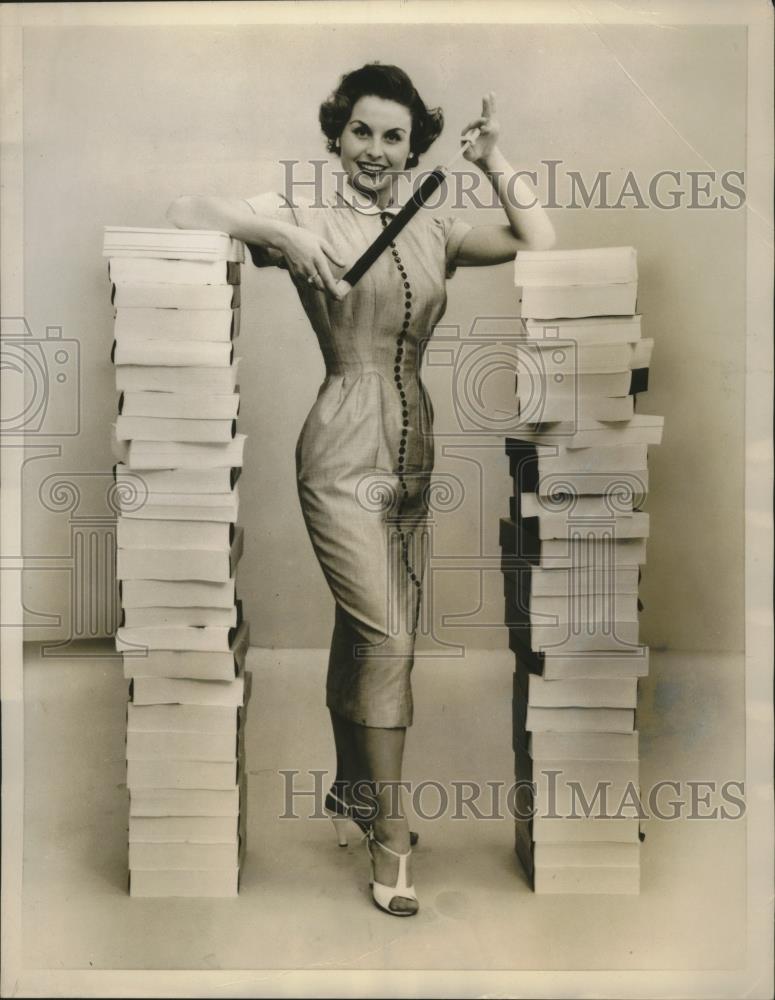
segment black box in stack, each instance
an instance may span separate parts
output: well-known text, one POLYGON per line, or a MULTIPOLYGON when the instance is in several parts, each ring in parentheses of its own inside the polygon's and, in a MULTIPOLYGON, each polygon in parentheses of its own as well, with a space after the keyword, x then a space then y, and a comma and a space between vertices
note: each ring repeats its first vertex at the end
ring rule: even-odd
POLYGON ((635 250, 625 248, 519 253, 514 277, 521 290, 523 336, 519 343, 516 378, 519 431, 505 441, 513 485, 509 516, 500 521, 500 538, 509 645, 515 656, 513 699, 513 745, 517 783, 516 850, 538 893, 638 893, 640 880, 639 779, 638 734, 635 723, 638 678, 648 673, 648 648, 640 644, 638 587, 649 533, 649 516, 640 509, 648 490, 648 445, 661 443, 663 418, 635 413, 637 395, 647 389, 652 342, 641 337, 641 317, 636 315, 637 273, 635 250))
POLYGON ((236 591, 236 574, 243 546, 243 530, 236 525, 245 435, 237 433, 239 391, 234 342, 239 333, 241 244, 221 232, 105 228, 104 253, 108 258, 115 317, 112 355, 119 398, 113 441, 118 518, 116 566, 123 616, 115 639, 129 684, 126 740, 130 892, 132 896, 235 896, 238 891, 246 824, 244 732, 251 677, 244 669, 250 634, 236 591))

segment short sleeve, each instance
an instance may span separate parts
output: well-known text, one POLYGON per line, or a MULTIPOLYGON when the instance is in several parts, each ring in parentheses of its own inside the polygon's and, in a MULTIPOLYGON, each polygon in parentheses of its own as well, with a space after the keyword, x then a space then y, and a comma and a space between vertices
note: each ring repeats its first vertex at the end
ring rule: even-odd
POLYGON ((456 272, 458 252, 465 237, 473 227, 468 223, 457 217, 449 216, 434 219, 442 228, 444 236, 446 265, 446 277, 451 278, 456 272))
MULTIPOLYGON (((283 195, 275 192, 268 192, 242 200, 250 207, 254 214, 260 215, 291 224, 298 225, 298 220, 291 204, 283 195)), ((258 267, 276 266, 285 267, 285 262, 283 255, 277 250, 255 244, 247 243, 247 247, 250 253, 253 264, 258 267)))

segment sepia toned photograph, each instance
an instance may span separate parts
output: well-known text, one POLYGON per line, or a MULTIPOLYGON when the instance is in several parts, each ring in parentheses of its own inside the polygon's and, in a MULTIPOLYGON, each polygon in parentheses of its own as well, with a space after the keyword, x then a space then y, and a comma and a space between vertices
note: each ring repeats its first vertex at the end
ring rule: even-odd
POLYGON ((334 2, 6 3, 0 9, 2 56, 0 239, 2 790, 2 996, 772 997, 773 986, 772 319, 772 6, 764 0, 660 2, 334 2))

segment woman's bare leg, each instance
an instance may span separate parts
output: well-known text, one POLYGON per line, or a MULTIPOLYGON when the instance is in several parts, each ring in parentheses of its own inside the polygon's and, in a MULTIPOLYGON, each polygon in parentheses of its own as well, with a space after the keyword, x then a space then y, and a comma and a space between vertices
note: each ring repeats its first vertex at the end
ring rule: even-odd
MULTIPOLYGON (((361 778, 372 783, 373 793, 378 805, 373 825, 375 840, 400 853, 406 853, 410 850, 409 827, 402 809, 400 787, 406 729, 402 728, 386 729, 349 724, 359 766, 362 770, 361 778)), ((397 881, 399 862, 397 858, 375 845, 373 849, 376 881, 386 885, 394 885, 397 881)), ((418 905, 414 900, 397 897, 393 905, 395 909, 416 910, 418 905)), ((407 884, 412 885, 411 862, 409 858, 407 869, 407 884)))
POLYGON ((353 724, 332 710, 329 710, 333 732, 336 752, 336 767, 335 790, 337 795, 349 802, 351 798, 353 784, 362 778, 362 775, 352 732, 353 724))
MULTIPOLYGON (((400 786, 406 730, 402 728, 389 729, 363 726, 352 722, 330 710, 335 743, 337 767, 336 778, 338 795, 363 810, 362 814, 374 820, 374 834, 377 841, 400 853, 405 853, 410 849, 409 828, 402 807, 400 786)), ((398 875, 399 862, 396 857, 374 845, 375 880, 386 885, 395 885, 398 875)), ((395 897, 394 909, 417 910, 416 901, 395 897)), ((407 883, 412 884, 411 859, 407 859, 407 883)))

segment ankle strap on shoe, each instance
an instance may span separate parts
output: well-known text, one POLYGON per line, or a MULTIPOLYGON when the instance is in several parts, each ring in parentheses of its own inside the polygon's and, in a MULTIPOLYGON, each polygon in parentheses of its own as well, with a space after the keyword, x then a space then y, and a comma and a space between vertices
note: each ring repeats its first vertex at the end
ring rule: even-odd
POLYGON ((333 791, 333 786, 328 792, 326 797, 331 799, 339 806, 341 806, 343 811, 348 811, 349 807, 346 801, 340 797, 337 793, 333 791))
POLYGON ((372 828, 367 836, 370 842, 376 843, 381 848, 387 852, 399 858, 405 858, 411 855, 411 849, 407 852, 404 853, 395 851, 394 849, 379 841, 375 837, 372 828))

